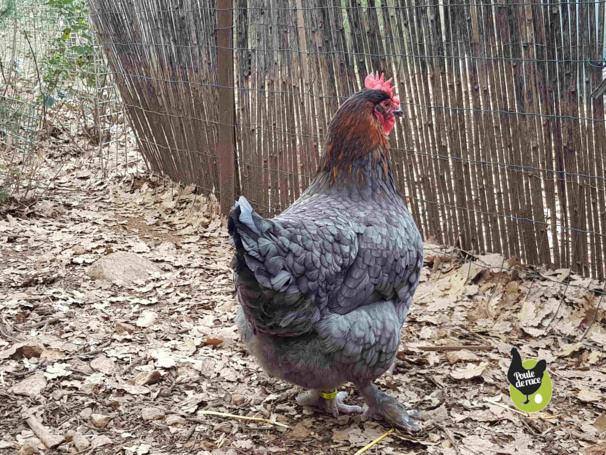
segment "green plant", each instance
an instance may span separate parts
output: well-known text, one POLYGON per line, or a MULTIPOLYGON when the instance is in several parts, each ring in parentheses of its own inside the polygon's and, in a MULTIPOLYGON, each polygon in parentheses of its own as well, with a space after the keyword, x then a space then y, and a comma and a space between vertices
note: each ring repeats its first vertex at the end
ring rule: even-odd
POLYGON ((3 8, 0 8, 0 24, 6 18, 10 15, 15 12, 15 0, 8 0, 3 8))
POLYGON ((45 88, 42 94, 44 106, 51 107, 56 101, 56 97, 64 97, 65 93, 56 89, 65 85, 65 82, 79 80, 90 87, 95 85, 93 64, 94 56, 93 39, 87 19, 89 12, 89 7, 86 0, 49 0, 44 4, 56 11, 63 24, 63 30, 53 41, 52 45, 41 63, 43 69, 42 81, 45 88))
POLYGON ((10 196, 8 192, 4 187, 0 186, 0 204, 3 204, 7 202, 10 198, 10 196))

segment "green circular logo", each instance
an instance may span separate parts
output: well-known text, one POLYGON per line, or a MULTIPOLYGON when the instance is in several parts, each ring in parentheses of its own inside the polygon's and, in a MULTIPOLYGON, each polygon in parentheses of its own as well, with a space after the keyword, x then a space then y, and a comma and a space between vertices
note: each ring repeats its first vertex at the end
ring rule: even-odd
MULTIPOLYGON (((509 387, 510 391, 510 396, 514 404, 519 410, 527 412, 537 412, 543 410, 551 400, 553 388, 549 373, 545 369, 542 379, 541 384, 539 389, 531 395, 526 396, 510 383, 509 387)), ((523 362, 524 369, 531 370, 537 364, 537 360, 527 360, 523 362)))

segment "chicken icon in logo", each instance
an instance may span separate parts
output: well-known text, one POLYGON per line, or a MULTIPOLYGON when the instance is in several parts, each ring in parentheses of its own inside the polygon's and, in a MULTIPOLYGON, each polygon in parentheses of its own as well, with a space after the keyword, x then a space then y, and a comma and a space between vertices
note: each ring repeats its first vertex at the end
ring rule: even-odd
POLYGON ((551 380, 546 369, 548 363, 544 360, 537 361, 533 360, 527 360, 523 362, 517 349, 515 347, 511 349, 512 360, 507 375, 510 386, 510 392, 512 400, 517 408, 524 411, 535 412, 544 408, 548 403, 551 398, 552 390, 551 380))

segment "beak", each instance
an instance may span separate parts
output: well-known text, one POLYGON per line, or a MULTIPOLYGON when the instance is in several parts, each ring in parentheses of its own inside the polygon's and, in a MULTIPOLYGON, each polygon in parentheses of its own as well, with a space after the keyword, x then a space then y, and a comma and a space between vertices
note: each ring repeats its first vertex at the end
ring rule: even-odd
POLYGON ((396 109, 398 110, 393 111, 393 113, 394 115, 399 117, 403 116, 403 112, 401 108, 396 109))

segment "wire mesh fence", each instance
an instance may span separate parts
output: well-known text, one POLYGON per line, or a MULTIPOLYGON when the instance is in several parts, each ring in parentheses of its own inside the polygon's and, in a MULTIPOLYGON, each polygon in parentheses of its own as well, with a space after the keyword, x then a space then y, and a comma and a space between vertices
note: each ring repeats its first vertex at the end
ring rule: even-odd
POLYGON ((405 115, 392 136, 392 159, 397 178, 424 237, 467 253, 497 252, 527 264, 566 268, 602 280, 606 271, 606 137, 603 90, 605 1, 514 1, 284 0, 185 1, 135 0, 120 2, 91 0, 92 13, 143 150, 153 169, 231 199, 230 185, 222 181, 221 169, 234 169, 238 187, 266 216, 280 213, 301 194, 315 173, 327 125, 341 102, 361 88, 366 74, 378 70, 394 77, 405 115), (234 134, 233 155, 225 155, 217 145, 229 134, 234 134), (229 21, 219 26, 218 16, 229 12, 229 21), (220 41, 226 28, 232 31, 226 44, 220 41))
POLYGON ((31 195, 31 190, 39 189, 37 172, 45 152, 37 147, 44 138, 63 130, 72 138, 82 135, 88 138, 91 145, 97 148, 99 159, 105 164, 119 147, 118 139, 127 131, 120 97, 106 64, 104 55, 88 28, 88 6, 85 0, 2 0, 0 4, 0 187, 9 194, 31 195))
POLYGON ((79 68, 79 74, 62 86, 66 94, 72 134, 83 134, 88 140, 90 146, 94 148, 103 172, 106 176, 113 160, 120 159, 124 136, 130 132, 124 113, 124 108, 120 94, 109 67, 101 46, 97 41, 94 34, 83 36, 74 34, 67 43, 66 58, 70 66, 79 68), (90 46, 90 51, 83 57, 82 46, 90 46))
POLYGON ((35 156, 30 152, 37 137, 41 107, 37 100, 38 93, 35 88, 39 81, 36 56, 47 51, 50 46, 48 23, 57 23, 58 16, 46 8, 27 3, 16 5, 15 1, 8 1, 0 4, 0 78, 0 149, 2 153, 2 159, 0 163, 0 185, 10 189, 31 183, 29 177, 35 167, 35 156))

